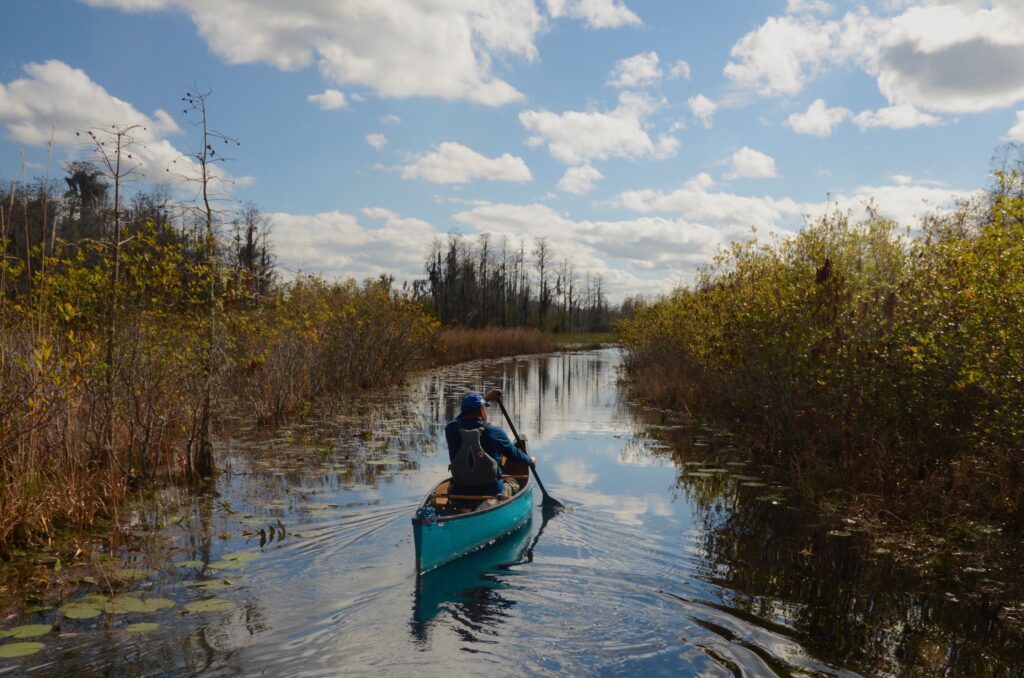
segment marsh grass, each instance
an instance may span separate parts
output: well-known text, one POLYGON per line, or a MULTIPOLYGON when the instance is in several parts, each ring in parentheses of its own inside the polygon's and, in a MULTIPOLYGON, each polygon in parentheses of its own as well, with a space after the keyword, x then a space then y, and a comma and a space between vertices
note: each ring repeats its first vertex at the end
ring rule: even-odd
POLYGON ((447 364, 477 359, 553 351, 557 346, 551 334, 540 330, 520 328, 494 328, 476 329, 444 328, 439 333, 435 359, 440 364, 447 364))

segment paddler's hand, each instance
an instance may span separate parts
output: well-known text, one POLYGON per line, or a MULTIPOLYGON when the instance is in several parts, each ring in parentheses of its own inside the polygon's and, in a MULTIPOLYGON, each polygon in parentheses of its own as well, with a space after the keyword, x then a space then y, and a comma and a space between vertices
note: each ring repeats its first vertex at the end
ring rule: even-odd
POLYGON ((536 466, 537 461, 536 457, 531 456, 530 460, 530 464, 532 468, 535 468, 536 466))
POLYGON ((496 388, 492 388, 484 397, 484 399, 489 402, 494 402, 502 398, 503 393, 502 389, 496 388))

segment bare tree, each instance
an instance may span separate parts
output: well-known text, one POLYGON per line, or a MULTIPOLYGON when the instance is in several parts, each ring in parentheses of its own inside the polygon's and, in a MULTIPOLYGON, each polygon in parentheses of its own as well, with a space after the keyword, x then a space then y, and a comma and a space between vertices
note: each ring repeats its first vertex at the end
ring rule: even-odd
POLYGON ((214 190, 225 182, 225 177, 214 168, 228 160, 215 146, 238 146, 240 142, 210 126, 208 100, 213 91, 203 91, 194 85, 183 97, 184 113, 194 119, 193 123, 200 133, 200 144, 198 149, 184 157, 192 165, 182 177, 199 186, 201 200, 200 215, 204 229, 204 257, 208 279, 208 309, 204 367, 205 371, 202 401, 200 408, 198 442, 194 435, 190 440, 188 454, 188 472, 192 477, 209 478, 215 474, 211 430, 213 384, 216 371, 215 356, 217 313, 217 289, 218 271, 216 222, 222 215, 212 206, 217 199, 214 190))
MULTIPOLYGON (((139 177, 141 163, 135 155, 136 149, 142 145, 136 138, 137 133, 147 131, 142 122, 125 125, 113 125, 109 128, 87 130, 84 134, 89 138, 100 174, 110 181, 113 187, 113 229, 110 242, 113 270, 107 305, 107 323, 105 341, 105 399, 106 415, 102 438, 102 444, 106 451, 108 463, 115 462, 113 434, 116 410, 115 403, 115 381, 116 373, 115 344, 119 318, 120 301, 120 279, 121 249, 124 242, 122 230, 122 191, 126 182, 139 177)), ((83 132, 76 132, 77 137, 83 132)))

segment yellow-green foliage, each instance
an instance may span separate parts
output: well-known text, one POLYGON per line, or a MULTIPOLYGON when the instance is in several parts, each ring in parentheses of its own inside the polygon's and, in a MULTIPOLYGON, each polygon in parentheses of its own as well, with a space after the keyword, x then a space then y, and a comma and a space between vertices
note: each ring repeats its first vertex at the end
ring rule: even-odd
POLYGON ((644 309, 619 327, 639 388, 654 398, 683 408, 706 402, 741 413, 772 451, 784 450, 797 466, 800 476, 911 502, 921 511, 984 511, 1024 530, 1024 275, 1024 205, 1021 175, 1007 174, 987 201, 924 223, 922 234, 902 235, 894 223, 874 217, 853 225, 843 214, 831 213, 784 242, 737 244, 701 273, 696 284, 644 309))
MULTIPOLYGON (((117 287, 109 245, 84 240, 76 246, 61 245, 16 293, 0 296, 0 523, 0 545, 49 534, 59 525, 88 526, 99 517, 116 517, 117 507, 130 489, 154 478, 181 478, 189 471, 187 451, 194 448, 207 381, 209 346, 212 335, 216 404, 248 404, 248 412, 257 422, 280 422, 308 401, 326 392, 336 395, 399 381, 430 353, 438 325, 418 305, 386 283, 330 283, 306 275, 259 298, 247 297, 245 281, 221 267, 216 287, 217 323, 209 332, 210 277, 216 271, 169 230, 151 225, 133 234, 121 247, 117 287)), ((7 268, 8 280, 17 280, 22 271, 7 268)))

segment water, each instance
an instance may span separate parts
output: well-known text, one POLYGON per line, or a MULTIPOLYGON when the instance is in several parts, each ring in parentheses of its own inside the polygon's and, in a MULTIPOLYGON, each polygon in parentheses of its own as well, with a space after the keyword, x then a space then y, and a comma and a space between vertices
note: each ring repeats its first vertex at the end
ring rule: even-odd
POLYGON ((59 622, 60 630, 38 639, 45 649, 23 659, 0 659, 0 674, 63 675, 477 675, 491 673, 550 675, 829 675, 1022 675, 1024 643, 1007 625, 999 585, 980 574, 928 578, 866 550, 863 537, 822 524, 748 457, 729 433, 702 429, 657 410, 629 403, 617 385, 619 353, 603 350, 468 364, 431 372, 404 390, 384 395, 355 415, 323 415, 311 423, 268 434, 238 432, 221 451, 227 467, 215 497, 185 498, 181 507, 166 499, 136 515, 138 532, 152 534, 143 547, 124 554, 129 567, 148 570, 133 588, 143 595, 169 598, 175 606, 153 613, 104 614, 92 619, 64 619, 52 610, 25 613, 3 625, 59 622), (530 523, 511 537, 423 578, 415 576, 410 518, 420 499, 447 470, 442 431, 464 390, 503 386, 510 412, 540 462, 537 468, 550 493, 571 506, 571 511, 548 517, 538 506, 530 523), (228 600, 228 611, 183 614, 186 604, 205 599, 228 600), (127 623, 156 621, 159 630, 129 634, 127 623), (227 580, 222 589, 197 589, 192 583, 227 580), (255 560, 223 560, 239 552, 261 555, 255 560), (174 567, 192 559, 205 565, 174 567))

